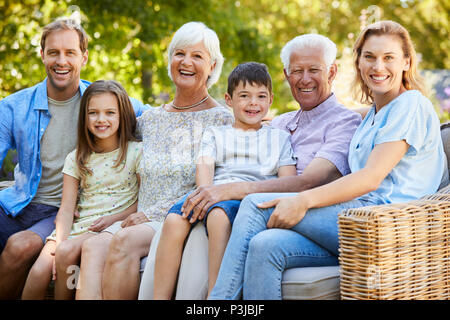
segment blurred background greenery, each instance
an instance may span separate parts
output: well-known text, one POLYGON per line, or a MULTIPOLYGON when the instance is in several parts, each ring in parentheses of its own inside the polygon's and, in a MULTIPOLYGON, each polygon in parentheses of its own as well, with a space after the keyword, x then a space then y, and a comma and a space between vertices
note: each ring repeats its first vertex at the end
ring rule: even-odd
MULTIPOLYGON (((89 36, 89 63, 82 72, 82 78, 91 81, 99 79, 116 79, 122 83, 130 95, 154 106, 168 101, 173 97, 174 89, 168 76, 166 51, 172 35, 183 23, 190 21, 202 21, 218 34, 225 63, 219 82, 210 89, 210 94, 220 101, 226 90, 226 80, 229 72, 238 64, 249 60, 267 63, 273 79, 275 96, 271 116, 298 108, 284 79, 279 53, 283 45, 295 36, 305 33, 319 33, 327 36, 338 45, 338 76, 334 83, 334 91, 341 102, 350 108, 362 106, 351 96, 350 85, 353 76, 351 48, 361 29, 367 24, 383 19, 395 20, 405 26, 410 32, 420 58, 420 65, 428 85, 430 98, 433 102, 442 122, 450 120, 450 46, 449 27, 450 0, 384 0, 380 1, 322 0, 239 0, 235 1, 219 0, 197 0, 193 1, 177 0, 24 0, 20 1, 0 0, 0 98, 26 87, 36 84, 44 79, 45 71, 39 55, 39 44, 42 27, 57 18, 71 16, 79 19, 89 36)), ((0 179, 12 179, 15 156, 13 150, 4 161, 0 179)))

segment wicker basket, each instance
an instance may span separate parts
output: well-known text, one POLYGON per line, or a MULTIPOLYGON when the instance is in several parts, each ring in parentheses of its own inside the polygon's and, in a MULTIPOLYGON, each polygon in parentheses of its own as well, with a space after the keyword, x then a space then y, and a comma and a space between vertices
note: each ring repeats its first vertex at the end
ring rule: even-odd
POLYGON ((346 210, 339 215, 339 228, 341 279, 341 299, 450 299, 450 277, 449 273, 450 257, 450 195, 445 195, 449 198, 437 200, 423 199, 402 204, 396 204, 366 207, 346 210))

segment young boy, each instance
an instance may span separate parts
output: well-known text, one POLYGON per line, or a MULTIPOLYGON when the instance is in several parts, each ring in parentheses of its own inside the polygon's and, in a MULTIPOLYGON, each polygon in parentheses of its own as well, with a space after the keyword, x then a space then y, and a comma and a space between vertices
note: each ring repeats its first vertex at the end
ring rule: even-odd
MULTIPOLYGON (((268 179, 296 174, 296 162, 290 142, 290 135, 284 131, 261 124, 273 101, 272 84, 266 65, 260 63, 251 62, 238 65, 230 74, 228 80, 228 89, 224 100, 233 110, 235 120, 233 126, 209 127, 204 131, 198 157, 196 172, 196 186, 243 181, 252 181, 268 179)), ((164 224, 156 255, 154 285, 154 299, 171 299, 175 286, 184 244, 190 230, 198 220, 204 220, 209 240, 209 266, 208 295, 214 286, 219 270, 221 262, 231 231, 231 227, 241 202, 237 200, 222 201, 211 206, 204 217, 194 213, 180 212, 187 195, 170 209, 164 224)))

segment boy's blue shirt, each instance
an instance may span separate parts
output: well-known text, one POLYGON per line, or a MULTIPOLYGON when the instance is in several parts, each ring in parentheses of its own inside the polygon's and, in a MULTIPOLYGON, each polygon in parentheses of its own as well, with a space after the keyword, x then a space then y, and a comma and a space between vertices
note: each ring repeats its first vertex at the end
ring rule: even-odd
MULTIPOLYGON (((14 170, 15 184, 11 187, 0 191, 0 205, 5 213, 14 217, 18 215, 22 209, 30 203, 36 193, 40 179, 42 168, 40 157, 40 145, 41 139, 49 123, 51 116, 48 109, 47 84, 47 78, 35 86, 21 90, 5 98, 0 101, 0 167, 10 149, 16 149, 18 156, 18 163, 14 170)), ((130 98, 137 117, 141 114, 150 107, 133 98, 130 98)), ((85 80, 80 80, 79 87, 80 94, 83 95, 85 89, 89 86, 90 82, 85 80)))

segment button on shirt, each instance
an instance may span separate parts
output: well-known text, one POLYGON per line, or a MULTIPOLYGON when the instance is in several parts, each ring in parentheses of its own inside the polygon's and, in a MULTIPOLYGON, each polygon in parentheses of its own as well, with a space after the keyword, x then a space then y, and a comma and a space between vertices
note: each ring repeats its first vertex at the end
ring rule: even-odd
MULTIPOLYGON (((39 184, 42 168, 40 156, 40 145, 41 139, 49 123, 51 116, 48 110, 47 85, 47 77, 44 81, 32 87, 21 90, 5 98, 0 101, 0 166, 6 156, 9 149, 16 149, 18 152, 18 163, 14 169, 15 184, 11 187, 0 191, 0 205, 6 214, 16 217, 24 207, 30 203, 35 194, 39 184)), ((144 106, 140 101, 130 98, 137 116, 141 115, 144 110, 148 109, 148 106, 144 106)), ((90 83, 84 80, 80 80, 79 88, 81 96, 90 83)))
POLYGON ((271 125, 291 133, 291 141, 294 153, 298 160, 296 166, 298 176, 302 173, 308 164, 315 158, 323 158, 328 160, 335 165, 342 175, 350 173, 347 157, 350 142, 354 133, 361 121, 361 115, 347 108, 339 103, 335 95, 331 94, 329 98, 314 108, 308 111, 301 110, 285 113, 275 118, 271 121, 271 125))

